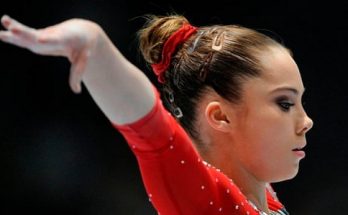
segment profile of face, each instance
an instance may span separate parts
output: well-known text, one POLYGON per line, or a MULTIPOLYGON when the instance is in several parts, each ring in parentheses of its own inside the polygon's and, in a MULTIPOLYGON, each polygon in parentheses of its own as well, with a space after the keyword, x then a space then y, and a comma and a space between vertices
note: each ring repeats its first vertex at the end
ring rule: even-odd
POLYGON ((257 180, 267 182, 277 182, 293 178, 298 172, 300 159, 304 158, 304 151, 299 150, 306 146, 306 139, 305 134, 310 130, 313 125, 312 121, 307 115, 302 105, 302 96, 304 92, 304 88, 299 70, 295 62, 288 52, 285 48, 274 47, 260 56, 260 59, 264 69, 259 77, 254 78, 250 78, 243 83, 242 102, 235 107, 229 109, 232 111, 227 114, 228 121, 231 126, 230 137, 233 142, 232 146, 231 160, 239 163, 240 168, 252 174, 257 180))

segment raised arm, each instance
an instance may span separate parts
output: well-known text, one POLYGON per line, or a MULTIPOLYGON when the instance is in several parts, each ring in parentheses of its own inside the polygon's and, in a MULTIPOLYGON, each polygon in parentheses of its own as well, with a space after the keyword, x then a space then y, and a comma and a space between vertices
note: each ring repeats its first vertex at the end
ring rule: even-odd
POLYGON ((155 97, 151 82, 148 79, 140 70, 126 59, 113 44, 100 26, 93 22, 87 20, 77 19, 73 19, 42 29, 34 29, 24 25, 6 15, 1 18, 2 25, 7 29, 0 32, 0 40, 24 48, 28 49, 35 53, 43 55, 60 56, 67 57, 71 63, 71 68, 69 82, 71 89, 76 93, 81 93, 81 82, 83 82, 97 104, 108 118, 113 122, 117 124, 127 124, 135 121, 148 113, 154 105, 155 97))

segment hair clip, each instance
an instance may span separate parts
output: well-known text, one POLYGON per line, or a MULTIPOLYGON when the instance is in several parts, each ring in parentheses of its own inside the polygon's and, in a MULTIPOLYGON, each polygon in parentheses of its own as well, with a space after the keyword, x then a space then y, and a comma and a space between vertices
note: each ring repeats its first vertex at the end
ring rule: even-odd
POLYGON ((174 95, 173 91, 169 90, 167 92, 167 97, 170 103, 173 103, 174 101, 174 95))
POLYGON ((175 68, 173 72, 173 82, 176 87, 178 87, 180 81, 179 76, 179 74, 176 68, 175 68))
POLYGON ((206 57, 204 61, 199 70, 199 77, 201 81, 205 81, 207 74, 209 70, 208 67, 211 61, 213 56, 213 52, 209 52, 206 57))
POLYGON ((173 113, 176 118, 180 118, 184 116, 183 115, 182 111, 179 107, 175 107, 174 109, 173 107, 173 113))
POLYGON ((199 31, 198 35, 194 41, 193 43, 188 50, 188 53, 191 54, 195 49, 197 44, 200 39, 205 33, 206 32, 202 30, 200 31, 199 31))
POLYGON ((172 103, 174 102, 174 92, 169 88, 167 87, 163 89, 164 95, 165 98, 167 102, 172 103))
POLYGON ((212 49, 218 51, 222 49, 222 46, 224 38, 224 32, 220 32, 222 33, 217 34, 213 40, 212 45, 212 49))
POLYGON ((182 111, 179 107, 178 108, 174 102, 174 94, 172 90, 168 88, 164 88, 163 90, 165 94, 164 93, 165 100, 164 100, 166 104, 170 109, 172 111, 170 111, 176 118, 180 118, 184 116, 183 115, 182 111))

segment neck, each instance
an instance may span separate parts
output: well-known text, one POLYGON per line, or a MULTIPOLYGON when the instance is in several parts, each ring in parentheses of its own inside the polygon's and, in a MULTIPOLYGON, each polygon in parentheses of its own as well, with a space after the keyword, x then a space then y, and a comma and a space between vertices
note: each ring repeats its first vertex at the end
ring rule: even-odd
POLYGON ((223 173, 228 176, 246 197, 250 201, 255 205, 258 209, 267 213, 269 212, 266 193, 266 187, 267 183, 258 180, 254 175, 249 172, 236 160, 231 159, 231 156, 227 155, 224 159, 220 152, 218 157, 217 154, 213 155, 210 152, 209 155, 204 153, 204 159, 211 164, 216 167, 222 170, 223 173))
POLYGON ((255 176, 242 165, 238 159, 233 156, 234 153, 230 146, 232 141, 230 137, 225 138, 220 135, 216 135, 212 134, 213 131, 207 127, 201 127, 201 132, 202 136, 205 141, 205 147, 200 147, 199 151, 202 158, 214 166, 220 169, 224 174, 228 176, 246 197, 250 201, 260 210, 269 213, 266 193, 266 189, 267 182, 262 181, 258 180, 255 176))
POLYGON ((240 172, 236 174, 231 173, 227 175, 233 179, 234 183, 238 186, 241 191, 246 197, 249 201, 250 201, 260 210, 267 213, 269 212, 266 193, 266 183, 257 181, 253 176, 247 175, 247 174, 243 176, 242 177, 240 172))
POLYGON ((232 179, 235 184, 246 197, 246 198, 254 204, 258 209, 267 213, 269 212, 266 193, 266 184, 265 182, 261 182, 255 178, 255 176, 251 174, 244 169, 239 167, 235 167, 237 168, 233 168, 227 169, 225 168, 221 171, 225 171, 225 173, 228 177, 232 179))

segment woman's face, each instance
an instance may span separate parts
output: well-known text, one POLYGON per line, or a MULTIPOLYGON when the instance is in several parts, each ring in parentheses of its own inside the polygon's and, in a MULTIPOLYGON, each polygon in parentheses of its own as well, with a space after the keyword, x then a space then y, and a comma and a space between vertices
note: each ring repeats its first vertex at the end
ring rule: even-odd
POLYGON ((233 137, 235 141, 235 155, 244 169, 253 174, 259 181, 272 182, 282 181, 292 178, 297 174, 300 160, 304 158, 304 151, 300 150, 306 145, 305 133, 312 127, 313 123, 304 110, 302 105, 301 98, 304 92, 304 88, 298 68, 295 62, 285 49, 281 48, 272 48, 271 51, 261 56, 261 60, 264 70, 261 76, 256 78, 252 78, 246 81, 243 87, 244 91, 242 97, 242 101, 238 109, 237 114, 236 124, 234 128, 233 137))

